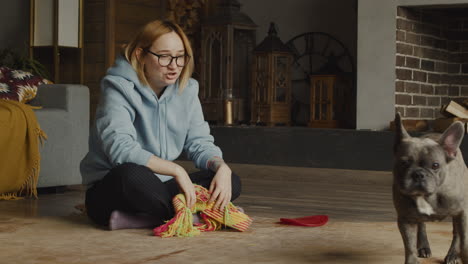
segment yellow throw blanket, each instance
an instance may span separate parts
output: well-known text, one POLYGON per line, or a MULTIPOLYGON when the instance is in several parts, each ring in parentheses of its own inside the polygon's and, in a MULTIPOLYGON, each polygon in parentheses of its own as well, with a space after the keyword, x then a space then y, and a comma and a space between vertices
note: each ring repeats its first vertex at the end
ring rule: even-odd
POLYGON ((246 231, 252 223, 252 220, 249 216, 238 210, 239 209, 230 202, 224 211, 217 209, 213 209, 215 202, 208 203, 210 195, 207 189, 198 185, 194 185, 197 199, 194 211, 190 210, 186 205, 185 194, 179 194, 174 197, 173 202, 176 214, 171 220, 153 230, 154 236, 167 237, 175 236, 180 237, 190 237, 201 233, 199 232, 219 230, 224 225, 235 229, 239 231, 246 231), (195 213, 199 211, 204 223, 200 224, 193 224, 193 213, 195 213))
POLYGON ((39 142, 43 142, 46 137, 45 133, 41 130, 36 118, 35 114, 32 109, 38 108, 15 101, 0 99, 0 200, 14 200, 24 195, 30 197, 37 197, 37 192, 36 188, 40 169, 40 163, 39 142))

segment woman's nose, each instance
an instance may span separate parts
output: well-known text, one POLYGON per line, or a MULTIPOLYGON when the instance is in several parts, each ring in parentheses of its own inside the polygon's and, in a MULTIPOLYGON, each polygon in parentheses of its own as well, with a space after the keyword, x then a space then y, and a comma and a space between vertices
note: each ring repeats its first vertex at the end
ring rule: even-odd
POLYGON ((170 63, 167 67, 172 69, 177 68, 176 58, 173 58, 170 63))

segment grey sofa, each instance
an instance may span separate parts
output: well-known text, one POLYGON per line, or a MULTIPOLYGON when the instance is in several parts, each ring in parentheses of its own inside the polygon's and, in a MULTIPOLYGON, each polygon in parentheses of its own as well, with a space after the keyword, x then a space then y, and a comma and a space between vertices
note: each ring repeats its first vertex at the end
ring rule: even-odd
POLYGON ((82 180, 79 170, 79 163, 86 153, 88 149, 89 121, 89 91, 88 87, 82 85, 60 84, 55 84, 51 85, 41 85, 38 89, 36 97, 31 104, 43 107, 34 111, 41 129, 47 134, 48 138, 40 149, 41 157, 41 169, 38 182, 38 187, 52 187, 70 185, 81 184, 82 180))

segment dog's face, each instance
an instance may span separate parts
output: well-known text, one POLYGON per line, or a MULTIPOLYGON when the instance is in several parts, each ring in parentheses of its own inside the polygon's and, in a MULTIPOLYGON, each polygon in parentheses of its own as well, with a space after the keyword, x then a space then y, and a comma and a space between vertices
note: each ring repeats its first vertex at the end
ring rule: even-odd
POLYGON ((396 151, 394 165, 395 183, 402 194, 413 196, 428 195, 436 191, 438 186, 442 185, 445 179, 445 173, 448 160, 444 150, 436 141, 428 138, 410 138, 403 139, 396 151))
POLYGON ((411 137, 406 131, 401 123, 399 113, 395 119, 396 132, 394 150, 394 166, 393 170, 394 178, 394 183, 400 192, 405 195, 414 196, 420 196, 429 195, 437 191, 438 187, 441 186, 449 175, 448 164, 456 157, 458 148, 463 137, 464 129, 461 124, 455 123, 446 130, 440 137, 436 136, 432 137, 411 137))

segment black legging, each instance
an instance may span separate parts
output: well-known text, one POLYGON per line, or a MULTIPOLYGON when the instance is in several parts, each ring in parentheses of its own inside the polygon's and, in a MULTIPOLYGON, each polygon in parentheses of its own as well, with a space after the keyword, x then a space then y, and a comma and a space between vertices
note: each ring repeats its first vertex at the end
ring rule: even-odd
MULTIPOLYGON (((97 182, 90 188, 86 191, 86 207, 89 218, 99 225, 107 226, 109 223, 109 217, 114 210, 118 210, 132 214, 146 214, 158 218, 155 227, 174 217, 174 209, 172 203, 172 198, 180 192, 175 179, 172 179, 166 182, 162 182, 148 167, 131 163, 126 163, 117 166, 110 170, 108 174, 101 180, 97 182)), ((210 171, 198 171, 189 175, 193 183, 200 185, 208 189, 215 174, 210 171)), ((241 190, 241 184, 240 179, 236 174, 232 173, 232 196, 231 201, 235 200, 240 194, 241 190)))

